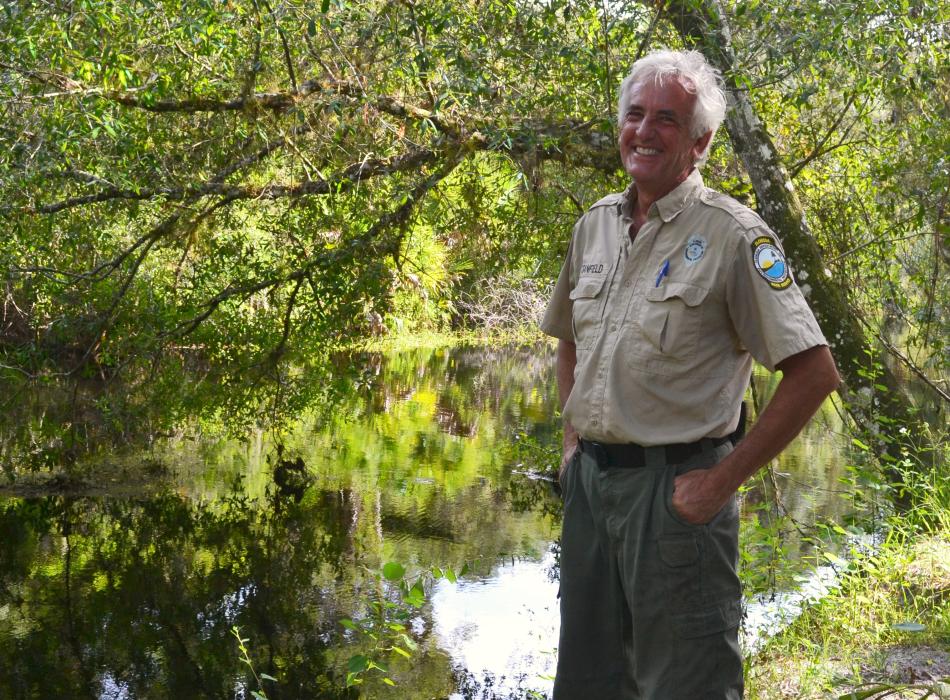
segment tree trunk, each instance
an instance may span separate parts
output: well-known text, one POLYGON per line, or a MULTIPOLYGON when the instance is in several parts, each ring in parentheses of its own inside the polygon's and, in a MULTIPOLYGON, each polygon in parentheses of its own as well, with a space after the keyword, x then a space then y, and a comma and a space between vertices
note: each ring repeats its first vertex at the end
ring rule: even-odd
POLYGON ((907 441, 896 439, 901 428, 906 428, 910 435, 919 435, 924 426, 913 405, 888 365, 882 349, 872 345, 857 315, 849 303, 845 281, 835 278, 825 266, 818 243, 811 234, 800 202, 780 157, 747 92, 737 80, 730 31, 718 0, 671 0, 667 5, 667 16, 688 45, 700 50, 724 75, 729 103, 726 126, 734 150, 741 160, 753 184, 759 213, 781 239, 791 266, 829 342, 845 384, 839 392, 845 400, 850 415, 874 440, 874 451, 883 461, 892 480, 900 481, 897 463, 903 459, 907 441))

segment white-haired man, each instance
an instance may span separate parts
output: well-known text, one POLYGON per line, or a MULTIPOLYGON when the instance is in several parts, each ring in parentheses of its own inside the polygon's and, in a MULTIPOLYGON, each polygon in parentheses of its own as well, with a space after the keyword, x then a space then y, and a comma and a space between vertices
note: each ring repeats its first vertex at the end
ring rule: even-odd
POLYGON ((705 187, 696 166, 703 162, 727 108, 719 75, 698 52, 657 51, 636 62, 621 88, 619 103, 619 148, 623 165, 633 181, 625 192, 601 199, 578 220, 565 262, 541 326, 558 340, 557 375, 564 420, 564 442, 560 478, 565 501, 561 550, 561 632, 554 700, 685 700, 741 698, 744 672, 736 634, 741 616, 736 489, 789 443, 840 381, 827 344, 790 272, 779 242, 757 214, 728 197, 705 187), (742 399, 754 359, 784 375, 771 401, 742 442, 742 399))

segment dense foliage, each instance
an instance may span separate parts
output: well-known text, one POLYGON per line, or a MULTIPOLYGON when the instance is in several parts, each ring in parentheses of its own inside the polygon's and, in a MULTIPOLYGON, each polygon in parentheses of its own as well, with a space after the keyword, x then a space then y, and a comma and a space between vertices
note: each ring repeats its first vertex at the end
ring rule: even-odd
MULTIPOLYGON (((659 45, 715 46, 737 114, 746 110, 763 124, 751 145, 733 124, 717 138, 706 180, 759 208, 785 238, 844 363, 854 400, 896 394, 891 365, 916 377, 930 396, 946 403, 948 134, 947 7, 939 2, 892 0, 839 3, 798 0, 778 8, 753 0, 590 4, 558 0, 325 1, 314 3, 256 0, 129 3, 86 1, 5 4, 0 12, 1 215, 8 233, 0 242, 5 287, 0 358, 7 374, 121 377, 133 391, 158 385, 205 394, 224 384, 285 399, 319 375, 328 351, 362 336, 463 323, 474 295, 506 298, 506 289, 542 288, 554 276, 578 211, 625 183, 615 152, 615 88, 637 54, 659 45), (783 204, 793 231, 769 207, 767 186, 798 194, 783 204)), ((888 403, 885 420, 906 419, 912 400, 902 395, 888 403)))

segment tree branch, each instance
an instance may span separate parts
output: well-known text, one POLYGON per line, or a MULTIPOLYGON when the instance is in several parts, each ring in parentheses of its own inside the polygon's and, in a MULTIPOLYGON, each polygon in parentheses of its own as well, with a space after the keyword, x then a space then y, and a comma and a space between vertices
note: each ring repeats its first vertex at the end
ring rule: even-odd
POLYGON ((867 329, 871 331, 882 344, 886 351, 898 360, 912 372, 941 398, 946 402, 950 403, 950 395, 940 387, 932 380, 908 357, 887 340, 883 333, 872 327, 859 310, 853 309, 855 316, 867 329))
MULTIPOLYGON (((395 255, 402 237, 397 237, 396 244, 380 247, 378 243, 378 236, 385 230, 394 226, 402 226, 408 219, 414 207, 423 197, 455 168, 464 156, 464 151, 460 149, 454 152, 438 170, 418 184, 406 197, 402 204, 396 209, 383 215, 365 232, 354 240, 354 245, 363 249, 366 255, 383 254, 395 255)), ((220 305, 234 297, 246 297, 263 290, 292 282, 298 283, 302 280, 308 278, 311 270, 327 262, 321 259, 314 259, 297 269, 285 275, 273 277, 243 285, 232 283, 205 303, 205 310, 191 319, 181 323, 165 335, 187 336, 214 313, 220 305)), ((330 256, 331 260, 342 255, 354 246, 337 248, 330 256)))
POLYGON ((812 151, 790 169, 790 178, 794 179, 803 168, 809 163, 815 159, 836 148, 840 147, 842 143, 856 123, 857 119, 845 130, 838 142, 838 145, 825 149, 824 146, 841 123, 856 99, 858 93, 854 90, 836 119, 823 136, 815 146, 812 151))
MULTIPOLYGON (((74 197, 50 204, 24 208, 19 211, 31 214, 53 214, 67 209, 90 204, 115 200, 131 200, 142 201, 161 198, 171 201, 191 200, 206 196, 219 196, 232 200, 272 200, 313 195, 322 195, 347 191, 364 180, 417 168, 436 159, 439 153, 426 147, 391 158, 368 158, 347 168, 337 176, 326 179, 308 181, 294 185, 286 185, 275 183, 262 186, 230 185, 220 182, 215 179, 192 186, 131 189, 109 188, 96 193, 74 197)), ((261 151, 264 155, 272 150, 266 148, 261 151)))

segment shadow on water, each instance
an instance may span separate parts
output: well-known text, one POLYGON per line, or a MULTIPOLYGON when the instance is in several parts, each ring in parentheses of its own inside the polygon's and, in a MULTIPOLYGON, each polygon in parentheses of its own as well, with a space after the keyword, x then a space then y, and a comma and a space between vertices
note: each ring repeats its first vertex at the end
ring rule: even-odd
MULTIPOLYGON (((96 495, 0 498, 0 667, 0 697, 155 698, 248 698, 259 686, 240 657, 231 629, 239 627, 255 670, 277 679, 260 681, 269 698, 521 698, 547 695, 556 657, 559 500, 544 474, 559 461, 552 351, 546 347, 429 349, 386 355, 358 355, 340 368, 332 410, 313 409, 297 421, 266 432, 249 429, 242 439, 195 438, 206 423, 120 454, 105 446, 91 462, 124 465, 118 474, 138 475, 146 466, 163 476, 160 487, 85 491, 96 495), (369 619, 373 601, 399 596, 376 572, 391 560, 415 574, 440 566, 468 572, 456 582, 430 580, 424 603, 412 611, 411 631, 418 648, 408 661, 396 655, 387 661, 395 689, 368 673, 364 686, 345 689, 347 661, 366 646, 340 621, 369 619)), ((808 554, 808 541, 795 529, 764 527, 794 521, 805 528, 821 517, 843 518, 850 504, 838 493, 845 462, 833 438, 835 416, 826 413, 775 466, 773 476, 745 492, 743 565, 751 609, 793 588, 805 565, 786 566, 808 554), (786 515, 775 507, 776 488, 786 515)), ((35 434, 35 427, 5 426, 6 437, 35 434)), ((768 394, 765 375, 757 378, 759 393, 768 394)))

